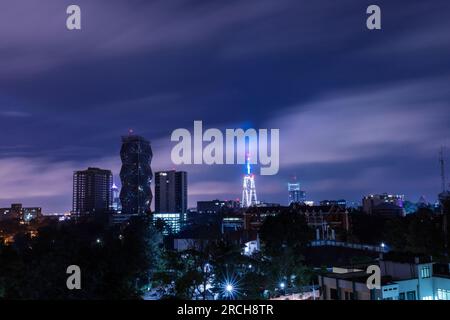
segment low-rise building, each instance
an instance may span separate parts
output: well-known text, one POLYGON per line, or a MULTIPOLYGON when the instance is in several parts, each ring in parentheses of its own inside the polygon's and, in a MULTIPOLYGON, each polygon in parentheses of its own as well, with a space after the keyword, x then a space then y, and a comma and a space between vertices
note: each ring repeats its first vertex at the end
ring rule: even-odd
POLYGON ((388 253, 384 258, 382 254, 379 262, 381 286, 378 288, 369 289, 367 281, 371 273, 367 273, 365 269, 357 269, 335 268, 330 272, 320 276, 319 281, 321 288, 321 299, 328 300, 450 300, 450 264, 433 262, 431 257, 413 257, 406 255, 400 255, 396 253, 388 253))
POLYGON ((34 220, 37 220, 42 217, 42 209, 39 207, 25 207, 20 203, 12 204, 10 208, 0 208, 0 221, 11 220, 15 220, 21 223, 29 223, 34 220))

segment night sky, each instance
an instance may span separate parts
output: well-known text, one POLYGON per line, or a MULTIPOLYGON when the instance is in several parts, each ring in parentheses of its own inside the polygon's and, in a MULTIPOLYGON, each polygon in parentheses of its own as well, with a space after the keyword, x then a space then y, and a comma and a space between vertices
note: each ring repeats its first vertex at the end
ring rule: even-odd
POLYGON ((287 203, 287 181, 295 175, 311 200, 338 199, 358 201, 367 193, 403 193, 408 200, 417 201, 422 194, 433 203, 440 188, 438 150, 440 145, 450 145, 450 0, 419 1, 311 0, 169 0, 154 1, 118 0, 3 0, 0 5, 0 207, 15 202, 42 207, 45 213, 69 211, 71 207, 73 171, 93 166, 112 170, 118 183, 120 138, 130 130, 151 140, 154 154, 152 165, 153 171, 176 168, 188 171, 189 185, 189 205, 194 207, 198 199, 235 199, 240 197, 244 167, 236 165, 175 167, 170 160, 170 134, 177 128, 193 129, 193 120, 202 120, 205 128, 280 128, 280 172, 274 176, 255 176, 259 201, 287 203), (370 31, 366 28, 366 7, 377 3, 382 9, 382 30, 370 31), (66 7, 78 3, 82 12, 82 31, 66 30, 66 7))

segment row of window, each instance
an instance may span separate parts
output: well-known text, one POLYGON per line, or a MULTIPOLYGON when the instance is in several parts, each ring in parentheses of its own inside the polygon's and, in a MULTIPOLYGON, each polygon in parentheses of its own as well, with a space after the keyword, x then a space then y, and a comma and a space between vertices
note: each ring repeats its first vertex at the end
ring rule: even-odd
POLYGON ((437 292, 437 299, 440 300, 450 300, 450 290, 442 289, 438 289, 437 292))
POLYGON ((407 293, 403 292, 399 293, 399 300, 416 300, 416 292, 414 291, 408 291, 407 293))
POLYGON ((429 266, 426 266, 422 267, 420 272, 421 274, 421 278, 429 278, 431 277, 431 273, 430 268, 429 266))

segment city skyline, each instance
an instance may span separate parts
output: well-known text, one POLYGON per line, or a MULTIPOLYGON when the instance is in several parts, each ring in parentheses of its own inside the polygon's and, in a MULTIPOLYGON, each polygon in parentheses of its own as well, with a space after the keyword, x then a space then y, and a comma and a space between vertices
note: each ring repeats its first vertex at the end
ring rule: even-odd
POLYGON ((441 145, 450 146, 450 90, 449 45, 447 31, 450 25, 444 14, 450 7, 447 1, 435 1, 432 7, 415 0, 407 8, 398 3, 379 1, 383 11, 383 29, 376 33, 367 32, 365 9, 370 2, 306 3, 298 1, 255 1, 247 4, 236 1, 209 4, 177 0, 169 4, 158 0, 146 5, 137 0, 112 4, 106 1, 77 1, 83 10, 83 29, 79 32, 68 32, 65 27, 67 1, 51 0, 8 3, 0 14, 0 35, 4 40, 0 57, 0 119, 3 123, 0 147, 0 208, 18 202, 28 206, 40 206, 45 213, 69 211, 72 205, 72 173, 91 166, 112 170, 116 184, 120 181, 120 137, 130 129, 150 140, 154 155, 152 166, 153 172, 173 169, 189 173, 189 208, 199 200, 241 198, 244 170, 241 165, 213 166, 202 165, 174 166, 170 159, 170 133, 177 128, 190 128, 194 120, 201 120, 210 128, 280 128, 280 172, 274 176, 255 176, 258 192, 258 200, 286 204, 289 177, 296 174, 310 200, 341 199, 360 201, 365 194, 385 192, 404 195, 411 201, 417 201, 423 195, 433 203, 440 191, 438 152, 441 145), (3 18, 5 14, 18 17, 14 19, 3 18))

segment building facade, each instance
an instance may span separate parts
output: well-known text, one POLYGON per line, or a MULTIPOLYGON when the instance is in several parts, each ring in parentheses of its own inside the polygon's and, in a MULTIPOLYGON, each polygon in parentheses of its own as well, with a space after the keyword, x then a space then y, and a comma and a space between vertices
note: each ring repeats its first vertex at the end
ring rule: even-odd
POLYGON ((122 145, 120 153, 122 164, 120 176, 122 187, 120 193, 120 201, 122 208, 122 214, 144 214, 150 211, 151 202, 153 197, 151 190, 152 173, 151 169, 152 151, 149 141, 140 136, 134 135, 122 136, 122 145))
POLYGON ((306 201, 306 192, 300 189, 300 183, 296 182, 294 183, 288 183, 288 201, 289 205, 292 203, 302 203, 306 201))
POLYGON ((42 209, 39 207, 25 207, 20 203, 11 204, 11 208, 0 208, 0 222, 2 221, 13 220, 17 221, 21 223, 29 223, 37 220, 42 217, 42 209))
POLYGON ((362 201, 363 211, 367 214, 375 214, 374 209, 378 206, 382 204, 388 204, 396 206, 403 209, 404 199, 404 195, 396 195, 384 193, 382 194, 372 194, 364 197, 362 201))
POLYGON ((155 213, 187 213, 187 172, 171 170, 171 171, 155 172, 155 213))
POLYGON ((109 211, 112 205, 112 196, 111 191, 113 178, 111 170, 105 170, 97 168, 91 168, 91 167, 86 170, 75 171, 73 175, 73 198, 72 213, 78 215, 100 213, 109 211))
POLYGON ((438 263, 434 262, 428 257, 415 257, 411 259, 380 259, 379 264, 381 275, 381 284, 379 289, 375 288, 369 289, 367 282, 370 275, 366 270, 360 269, 333 268, 332 272, 326 274, 319 277, 319 282, 321 289, 321 299, 326 300, 450 300, 450 265, 447 263, 438 263))

